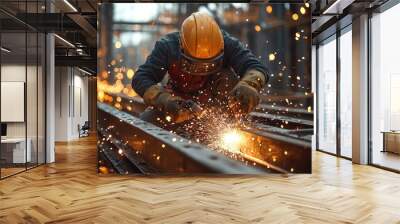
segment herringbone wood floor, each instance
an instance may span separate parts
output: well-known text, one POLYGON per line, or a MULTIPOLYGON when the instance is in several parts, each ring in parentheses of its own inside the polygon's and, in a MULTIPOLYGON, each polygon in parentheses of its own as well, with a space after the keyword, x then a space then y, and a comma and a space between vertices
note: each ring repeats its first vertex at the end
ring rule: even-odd
POLYGON ((313 174, 284 177, 277 175, 271 175, 260 177, 138 177, 114 176, 103 177, 96 174, 96 143, 93 137, 79 141, 57 145, 57 163, 43 166, 19 175, 0 181, 0 223, 173 223, 381 223, 400 223, 400 175, 381 170, 373 167, 353 165, 348 161, 317 152, 313 154, 313 174))

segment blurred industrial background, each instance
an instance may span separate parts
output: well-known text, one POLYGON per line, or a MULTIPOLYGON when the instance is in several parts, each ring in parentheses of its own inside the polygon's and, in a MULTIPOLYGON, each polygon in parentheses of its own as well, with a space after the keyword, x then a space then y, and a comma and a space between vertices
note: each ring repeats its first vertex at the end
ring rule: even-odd
POLYGON ((161 4, 153 3, 138 3, 132 4, 116 3, 114 4, 103 4, 101 8, 99 30, 100 37, 99 48, 99 66, 100 72, 99 81, 106 80, 111 86, 116 84, 121 88, 120 82, 128 89, 122 88, 122 92, 131 96, 135 95, 129 87, 130 81, 137 67, 143 63, 153 48, 155 41, 170 32, 178 31, 183 20, 193 12, 198 11, 204 11, 213 15, 220 27, 242 41, 269 69, 271 73, 271 78, 265 92, 269 95, 307 95, 311 93, 311 81, 310 54, 308 50, 311 45, 310 27, 311 19, 308 4, 258 4, 236 3, 211 3, 183 4, 165 3, 161 4))

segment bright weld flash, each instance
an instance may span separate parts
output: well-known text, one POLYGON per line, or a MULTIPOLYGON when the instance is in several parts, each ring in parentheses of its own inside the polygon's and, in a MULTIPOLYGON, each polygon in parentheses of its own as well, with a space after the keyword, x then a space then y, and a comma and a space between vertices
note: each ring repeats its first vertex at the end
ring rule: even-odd
POLYGON ((228 130, 224 132, 221 137, 221 143, 220 147, 224 149, 234 153, 239 153, 243 140, 243 136, 235 130, 228 130))

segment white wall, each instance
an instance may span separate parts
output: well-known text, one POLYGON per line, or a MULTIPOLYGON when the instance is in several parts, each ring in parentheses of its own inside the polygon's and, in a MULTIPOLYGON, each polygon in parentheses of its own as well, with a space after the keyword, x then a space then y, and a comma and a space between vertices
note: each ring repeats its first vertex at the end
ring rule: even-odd
MULTIPOLYGON (((77 128, 78 124, 83 125, 85 121, 88 121, 88 79, 89 78, 74 74, 74 93, 73 91, 74 97, 73 95, 74 101, 74 107, 72 110, 73 119, 72 120, 72 134, 73 136, 77 137, 79 133, 77 128)), ((75 72, 77 71, 76 69, 75 72)), ((81 74, 83 73, 78 73, 81 74)))
POLYGON ((67 141, 69 137, 68 138, 69 127, 68 123, 69 111, 68 112, 69 103, 68 105, 69 95, 68 97, 69 92, 68 88, 70 83, 69 79, 68 72, 69 71, 67 67, 56 67, 55 70, 55 128, 55 141, 67 141))
POLYGON ((56 67, 55 96, 55 141, 67 141, 79 138, 78 125, 83 125, 88 119, 88 78, 81 72, 78 69, 70 67, 56 67))

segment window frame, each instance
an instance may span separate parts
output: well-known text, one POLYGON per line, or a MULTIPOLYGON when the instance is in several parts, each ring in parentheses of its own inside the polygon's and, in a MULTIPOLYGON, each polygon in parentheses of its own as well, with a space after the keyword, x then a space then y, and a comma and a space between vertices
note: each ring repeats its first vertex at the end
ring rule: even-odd
POLYGON ((321 40, 317 42, 316 47, 316 91, 316 111, 315 115, 316 123, 315 121, 316 127, 316 139, 315 137, 316 145, 316 151, 322 152, 327 154, 346 159, 347 160, 352 160, 352 158, 342 155, 341 150, 341 129, 340 106, 341 101, 340 96, 340 83, 341 79, 340 54, 340 37, 348 32, 352 32, 352 23, 348 23, 345 27, 336 30, 336 32, 326 38, 321 40), (319 111, 318 113, 319 107, 319 76, 320 78, 319 69, 319 52, 318 50, 321 44, 330 42, 331 41, 336 41, 336 102, 336 149, 335 153, 330 152, 326 150, 320 148, 319 139, 319 132, 320 134, 319 125, 319 111))

